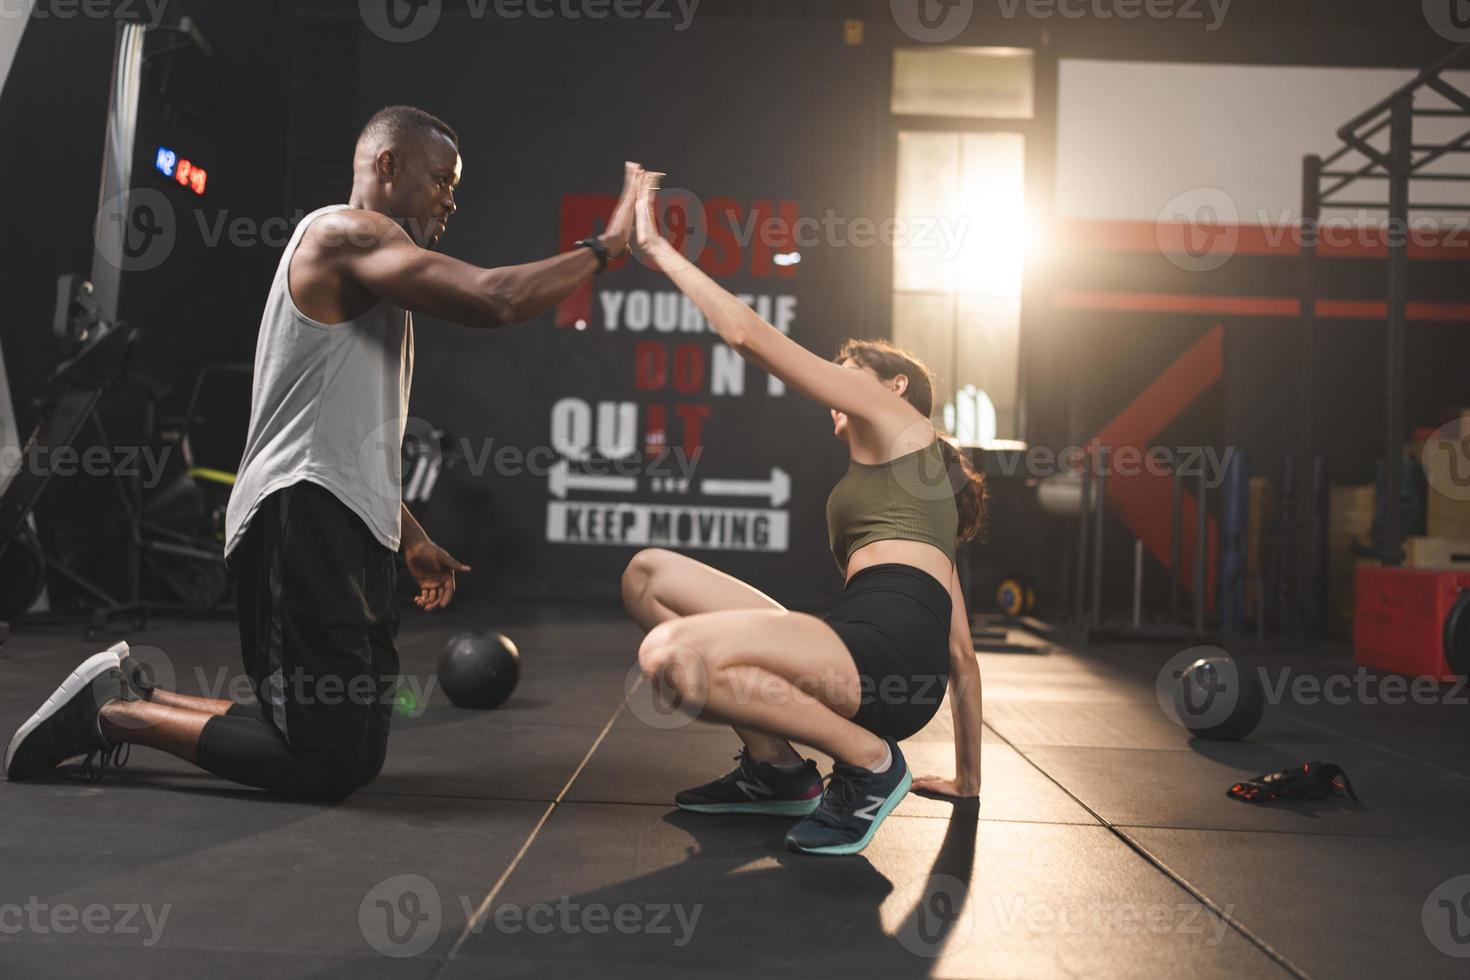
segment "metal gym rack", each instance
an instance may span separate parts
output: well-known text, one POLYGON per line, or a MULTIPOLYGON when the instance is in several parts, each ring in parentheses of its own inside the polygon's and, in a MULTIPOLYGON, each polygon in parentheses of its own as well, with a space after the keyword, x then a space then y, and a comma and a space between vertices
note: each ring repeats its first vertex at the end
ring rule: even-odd
POLYGON ((1461 46, 1422 70, 1417 77, 1336 130, 1342 145, 1328 156, 1309 155, 1304 158, 1303 175, 1301 336, 1302 380, 1296 471, 1297 513, 1304 515, 1297 528, 1295 581, 1297 637, 1309 641, 1321 633, 1325 607, 1325 576, 1318 557, 1324 545, 1325 522, 1314 510, 1322 503, 1313 490, 1315 371, 1320 230, 1324 207, 1387 213, 1386 237, 1388 264, 1384 409, 1384 505, 1372 548, 1384 565, 1400 565, 1404 559, 1400 501, 1402 477, 1400 462, 1404 438, 1405 340, 1408 306, 1409 219, 1411 212, 1470 212, 1470 203, 1446 202, 1425 203, 1410 196, 1417 187, 1470 182, 1470 173, 1425 172, 1431 165, 1454 154, 1470 154, 1470 129, 1449 141, 1415 140, 1416 122, 1433 118, 1470 118, 1470 97, 1443 77, 1445 72, 1470 63, 1469 44, 1461 46), (1343 200, 1339 195, 1364 181, 1386 181, 1386 201, 1343 200), (1448 105, 1416 108, 1416 98, 1433 92, 1448 105), (1386 149, 1372 141, 1387 132, 1386 149))

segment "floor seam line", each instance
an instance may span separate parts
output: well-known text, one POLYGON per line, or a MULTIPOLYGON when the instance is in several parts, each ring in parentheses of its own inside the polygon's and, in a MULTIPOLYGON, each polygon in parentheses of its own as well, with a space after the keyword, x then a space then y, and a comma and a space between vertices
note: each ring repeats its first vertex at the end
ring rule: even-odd
MULTIPOLYGON (((1188 746, 1173 748, 1133 745, 1129 746, 1076 742, 1061 742, 1007 741, 1018 751, 1023 748, 1047 750, 1052 749, 1082 749, 1100 751, 1165 753, 1194 753, 1188 746)), ((1426 766, 1460 780, 1470 780, 1469 776, 1425 760, 1402 754, 1379 744, 1355 737, 1321 724, 1288 714, 1283 714, 1293 721, 1316 728, 1331 735, 1355 742, 1369 749, 1380 752, 1400 760, 1426 766)))
POLYGON ((1103 816, 992 727, 992 731, 1037 770, 1095 818, 1122 843, 1177 886, 1193 897, 1279 966, 1300 980, 1311 980, 1310 975, 1281 952, 1220 906, 1208 896, 1166 865, 1139 842, 1103 816))
POLYGON ((1342 833, 1228 827, 1207 827, 1135 824, 1113 824, 1119 828, 1142 830, 1156 830, 1214 834, 1225 833, 1253 834, 1283 836, 1304 836, 1318 838, 1342 838, 1348 840, 1384 840, 1455 844, 1467 844, 1466 838, 1394 834, 1342 833))
MULTIPOLYGON (((557 796, 548 806, 515 856, 466 923, 464 929, 445 957, 435 976, 441 976, 471 935, 479 931, 493 902, 523 858, 557 807, 565 798, 576 779, 580 776, 626 706, 626 700, 615 710, 557 796)), ((642 684, 641 676, 630 695, 642 684)))

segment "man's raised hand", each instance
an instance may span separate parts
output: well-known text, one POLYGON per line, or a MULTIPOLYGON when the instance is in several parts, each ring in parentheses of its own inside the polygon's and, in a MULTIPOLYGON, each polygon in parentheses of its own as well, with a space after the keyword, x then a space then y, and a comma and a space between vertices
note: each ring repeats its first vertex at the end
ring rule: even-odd
POLYGON ((637 162, 627 161, 625 165, 624 185, 620 196, 601 239, 611 258, 619 258, 627 253, 629 240, 633 230, 633 212, 641 177, 645 171, 637 162))

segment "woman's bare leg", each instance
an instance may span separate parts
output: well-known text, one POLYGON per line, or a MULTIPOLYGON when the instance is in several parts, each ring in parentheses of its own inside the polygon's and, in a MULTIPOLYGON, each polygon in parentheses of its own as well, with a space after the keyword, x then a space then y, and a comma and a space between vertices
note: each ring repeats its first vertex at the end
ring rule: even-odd
MULTIPOLYGON (((784 607, 755 588, 710 566, 674 552, 662 549, 645 549, 634 556, 622 578, 622 592, 624 604, 631 617, 647 632, 664 623, 681 617, 711 612, 747 609, 752 610, 784 611, 784 607)), ((796 762, 801 758, 788 741, 756 730, 732 725, 756 761, 779 763, 796 762)))
POLYGON ((623 575, 622 594, 625 608, 646 632, 671 619, 700 613, 740 609, 784 610, 779 603, 742 581, 705 564, 674 552, 661 549, 645 549, 634 556, 623 575))
POLYGON ((781 610, 750 609, 704 613, 670 619, 651 630, 639 650, 639 661, 646 675, 674 688, 686 708, 703 718, 727 722, 742 732, 749 730, 812 745, 841 762, 868 768, 880 762, 887 752, 883 740, 852 722, 860 701, 861 681, 845 645, 829 626, 813 616, 781 610))

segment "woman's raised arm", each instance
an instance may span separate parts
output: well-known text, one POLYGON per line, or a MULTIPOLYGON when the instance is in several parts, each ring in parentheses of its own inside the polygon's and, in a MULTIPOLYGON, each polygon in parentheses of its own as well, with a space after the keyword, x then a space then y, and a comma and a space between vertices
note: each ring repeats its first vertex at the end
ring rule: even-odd
POLYGON ((647 172, 641 177, 635 213, 635 232, 639 250, 653 265, 663 271, 695 303, 724 342, 744 358, 812 400, 853 417, 870 421, 890 415, 903 419, 911 411, 904 399, 867 372, 850 370, 817 355, 787 337, 680 254, 659 234, 652 210, 663 173, 647 172))

